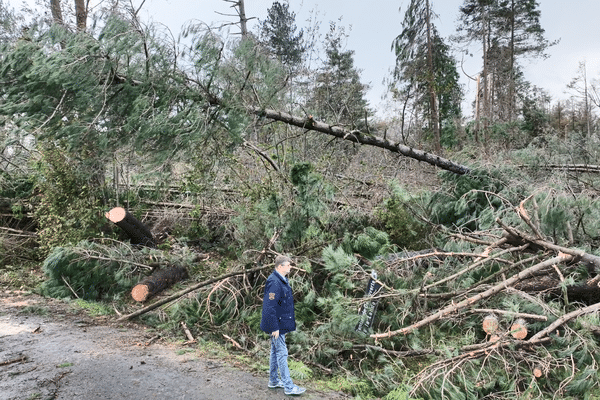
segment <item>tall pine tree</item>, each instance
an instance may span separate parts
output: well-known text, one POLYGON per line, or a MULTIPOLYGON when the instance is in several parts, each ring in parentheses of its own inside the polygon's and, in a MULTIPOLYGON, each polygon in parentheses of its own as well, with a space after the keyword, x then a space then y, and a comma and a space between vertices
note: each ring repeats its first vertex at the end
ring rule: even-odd
POLYGON ((299 64, 302 60, 305 49, 303 42, 303 30, 298 31, 295 22, 295 14, 289 10, 289 5, 285 3, 274 2, 272 6, 268 11, 267 19, 261 23, 261 40, 263 44, 279 61, 288 66, 293 66, 299 64))
POLYGON ((327 58, 324 66, 317 76, 316 81, 316 86, 311 102, 314 106, 319 118, 353 128, 364 124, 365 117, 369 114, 367 101, 364 97, 368 86, 360 82, 360 72, 354 65, 354 50, 344 50, 342 41, 346 38, 345 29, 338 27, 335 23, 331 23, 330 30, 326 36, 326 54, 327 58))
POLYGON ((396 61, 395 78, 397 82, 404 83, 404 96, 415 96, 417 104, 428 112, 430 130, 433 135, 433 142, 435 151, 440 153, 442 140, 441 136, 442 126, 451 119, 460 115, 460 99, 461 93, 458 81, 458 74, 456 70, 456 63, 449 53, 449 48, 438 34, 432 21, 434 14, 429 0, 411 0, 404 16, 401 33, 394 41, 392 47, 396 54, 396 61))

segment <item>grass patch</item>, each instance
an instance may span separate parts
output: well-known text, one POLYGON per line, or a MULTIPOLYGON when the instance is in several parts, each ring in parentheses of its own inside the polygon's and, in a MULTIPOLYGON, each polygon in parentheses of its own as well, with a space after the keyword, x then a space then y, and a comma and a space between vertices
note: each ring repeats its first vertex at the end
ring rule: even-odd
POLYGON ((45 316, 49 314, 49 311, 47 307, 35 305, 30 305, 22 308, 20 311, 21 314, 27 314, 34 315, 45 316))
POLYGON ((85 310, 89 316, 95 317, 96 316, 101 316, 114 314, 114 311, 106 304, 80 299, 71 302, 73 308, 80 310, 85 310))
POLYGON ((192 353, 196 350, 187 348, 188 349, 181 349, 176 351, 176 354, 179 355, 183 355, 188 353, 192 353))
POLYGON ((64 363, 57 365, 57 368, 64 368, 69 367, 74 365, 74 363, 73 363, 68 362, 64 363))

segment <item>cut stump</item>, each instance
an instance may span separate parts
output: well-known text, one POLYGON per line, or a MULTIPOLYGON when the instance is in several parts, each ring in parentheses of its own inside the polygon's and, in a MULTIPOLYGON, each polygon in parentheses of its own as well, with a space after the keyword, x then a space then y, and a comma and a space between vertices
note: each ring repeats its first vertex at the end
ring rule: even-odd
POLYGON ((137 244, 149 247, 156 247, 156 243, 151 232, 143 223, 139 221, 122 207, 115 207, 105 214, 108 219, 124 231, 125 231, 131 240, 132 244, 137 244))
POLYGON ((151 275, 145 278, 136 285, 132 290, 131 294, 133 299, 139 302, 144 302, 154 295, 169 287, 175 283, 188 277, 188 273, 186 269, 182 267, 175 267, 167 269, 161 269, 156 271, 151 275))
POLYGON ((512 325, 510 329, 510 333, 514 339, 522 340, 526 338, 528 333, 526 323, 524 319, 518 318, 512 325))
POLYGON ((490 335, 496 333, 499 327, 499 324, 498 319, 495 315, 491 314, 485 317, 482 324, 483 329, 486 333, 490 335))

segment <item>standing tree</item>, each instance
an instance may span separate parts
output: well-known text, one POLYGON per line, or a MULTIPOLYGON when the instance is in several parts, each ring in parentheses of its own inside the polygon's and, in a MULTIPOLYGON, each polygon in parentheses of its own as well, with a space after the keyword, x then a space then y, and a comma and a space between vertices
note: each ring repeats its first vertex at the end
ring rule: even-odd
POLYGON ((421 89, 427 89, 429 108, 429 125, 434 138, 434 148, 438 155, 441 151, 441 139, 438 91, 436 80, 437 72, 434 57, 436 51, 434 42, 441 42, 436 33, 432 21, 433 12, 429 0, 411 0, 404 17, 401 34, 394 40, 393 47, 397 56, 395 78, 400 79, 406 79, 421 83, 421 89))
POLYGON ((535 0, 500 0, 494 22, 499 39, 504 43, 508 50, 506 55, 508 70, 508 86, 509 96, 508 101, 509 123, 513 120, 516 107, 515 103, 517 71, 517 59, 524 56, 537 57, 543 57, 546 49, 557 42, 549 43, 544 36, 544 30, 541 26, 540 21, 541 13, 539 9, 539 3, 535 0))
MULTIPOLYGON (((434 149, 439 154, 441 150, 443 128, 453 125, 455 119, 460 116, 461 89, 458 82, 459 78, 456 67, 456 62, 450 54, 450 50, 438 33, 431 21, 433 13, 429 1, 412 0, 405 14, 402 33, 394 40, 393 45, 396 55, 396 65, 394 76, 397 84, 405 84, 400 92, 405 98, 414 97, 416 106, 425 110, 429 118, 429 127, 434 139, 434 149)), ((445 137, 446 142, 453 139, 445 137)))
POLYGON ((516 100, 522 94, 518 93, 520 80, 522 80, 518 62, 521 57, 545 57, 544 50, 557 42, 549 43, 544 36, 544 29, 541 29, 539 3, 534 0, 465 0, 460 12, 457 41, 468 44, 475 42, 481 42, 483 65, 480 75, 481 89, 476 93, 481 104, 481 113, 476 109, 477 125, 482 118, 484 120, 484 132, 491 122, 498 120, 502 122, 513 122, 518 107, 516 100))
POLYGON ((326 54, 327 58, 323 69, 316 76, 316 86, 312 100, 319 118, 331 121, 336 124, 354 128, 358 126, 364 126, 364 120, 368 112, 368 104, 364 97, 368 86, 360 83, 360 72, 354 65, 354 51, 343 49, 342 40, 347 37, 343 28, 339 28, 335 23, 330 23, 330 30, 326 36, 326 54))
POLYGON ((268 11, 267 19, 261 23, 261 29, 260 31, 262 44, 281 62, 288 67, 292 67, 300 63, 306 49, 303 43, 303 30, 298 32, 295 23, 295 13, 289 11, 289 4, 282 4, 276 1, 268 11))

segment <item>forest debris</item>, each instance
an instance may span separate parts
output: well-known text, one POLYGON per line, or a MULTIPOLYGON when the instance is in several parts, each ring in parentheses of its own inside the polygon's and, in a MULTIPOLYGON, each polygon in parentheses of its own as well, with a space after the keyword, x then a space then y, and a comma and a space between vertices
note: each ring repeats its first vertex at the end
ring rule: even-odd
POLYGON ((579 309, 573 311, 560 317, 546 328, 538 332, 529 339, 529 342, 533 342, 541 339, 545 336, 555 331, 556 329, 572 319, 579 317, 579 316, 599 311, 600 309, 600 301, 598 303, 579 309))
POLYGON ((4 366, 19 362, 22 362, 27 360, 27 356, 23 355, 20 356, 13 359, 8 360, 1 362, 0 361, 0 366, 4 366))
POLYGON ((233 272, 195 284, 172 295, 158 301, 150 305, 132 313, 121 317, 115 320, 119 322, 132 319, 133 318, 146 313, 163 305, 173 301, 191 292, 200 288, 222 280, 231 277, 260 271, 267 268, 272 268, 272 265, 267 265, 252 269, 233 272))
POLYGON ((468 312, 475 313, 500 314, 505 314, 516 318, 533 319, 531 320, 547 321, 548 317, 544 315, 540 315, 525 313, 521 313, 503 310, 497 309, 473 309, 468 312))
POLYGON ((369 335, 375 339, 382 339, 401 334, 405 335, 417 329, 459 310, 475 303, 483 299, 491 296, 501 291, 537 271, 551 266, 555 264, 570 261, 574 258, 572 255, 559 253, 559 255, 543 262, 536 264, 524 270, 510 278, 503 281, 489 289, 479 294, 466 299, 458 303, 452 304, 425 318, 407 327, 399 329, 395 331, 390 331, 383 333, 369 335))
POLYGON ((146 347, 151 345, 151 344, 157 340, 162 336, 160 334, 151 338, 144 344, 146 347))
POLYGON ((123 208, 121 207, 115 207, 105 214, 106 218, 117 225, 120 228, 130 237, 132 243, 154 248, 156 247, 156 243, 150 230, 141 222, 123 208))
POLYGON ((185 343, 188 344, 196 342, 196 341, 192 335, 185 322, 184 321, 180 321, 182 322, 180 323, 185 334, 188 339, 188 342, 185 343))
POLYGON ((525 233, 521 232, 514 228, 510 227, 505 224, 497 217, 496 222, 505 230, 510 243, 514 245, 519 244, 523 244, 523 242, 528 242, 538 246, 547 250, 568 254, 575 257, 579 260, 593 264, 595 267, 600 269, 600 257, 587 253, 583 250, 568 248, 554 244, 544 240, 537 239, 525 233))
POLYGON ((174 267, 166 269, 158 269, 151 275, 145 278, 132 288, 131 295, 133 299, 139 302, 144 302, 154 295, 169 287, 175 283, 188 277, 188 273, 186 269, 182 267, 174 267))
POLYGON ((242 346, 236 341, 229 336, 225 334, 222 334, 224 338, 230 341, 234 347, 238 348, 240 350, 244 350, 242 346))

